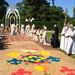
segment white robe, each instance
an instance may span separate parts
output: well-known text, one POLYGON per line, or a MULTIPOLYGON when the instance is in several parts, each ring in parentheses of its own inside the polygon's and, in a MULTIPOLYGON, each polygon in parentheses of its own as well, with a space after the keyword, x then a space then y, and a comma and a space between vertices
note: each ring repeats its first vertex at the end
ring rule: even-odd
POLYGON ((64 46, 64 51, 66 52, 68 40, 68 35, 69 29, 66 25, 65 32, 65 38, 64 43, 65 41, 64 46))
POLYGON ((4 24, 1 24, 1 36, 4 36, 4 24))
POLYGON ((60 45, 60 49, 63 50, 65 49, 65 45, 64 47, 65 43, 65 27, 63 27, 61 34, 61 38, 60 45))
POLYGON ((47 31, 43 31, 42 39, 42 43, 45 44, 46 42, 46 38, 45 40, 46 34, 47 31))
POLYGON ((1 24, 1 29, 3 32, 4 28, 4 24, 1 24))
POLYGON ((72 52, 70 53, 75 54, 75 30, 73 31, 71 36, 73 41, 72 42, 72 47, 71 45, 72 49, 72 52))
POLYGON ((36 32, 36 41, 39 41, 39 35, 40 33, 38 29, 36 32))
POLYGON ((42 38, 43 30, 40 30, 39 40, 41 44, 42 42, 42 38))
POLYGON ((61 35, 60 47, 61 50, 65 50, 65 38, 66 40, 65 35, 66 31, 67 33, 68 27, 66 26, 64 26, 62 30, 61 35))
POLYGON ((16 34, 15 29, 15 24, 12 24, 11 27, 11 35, 15 35, 16 34))
POLYGON ((21 34, 24 34, 25 33, 24 26, 23 24, 21 27, 21 34))
POLYGON ((29 32, 29 36, 32 38, 34 32, 35 34, 34 30, 35 32, 35 25, 33 24, 29 32))
POLYGON ((66 53, 69 54, 72 52, 72 45, 73 41, 71 37, 72 33, 72 29, 69 28, 66 35, 69 37, 67 37, 66 48, 66 53))
POLYGON ((30 26, 31 25, 27 25, 25 30, 27 30, 25 32, 27 36, 29 36, 30 26))

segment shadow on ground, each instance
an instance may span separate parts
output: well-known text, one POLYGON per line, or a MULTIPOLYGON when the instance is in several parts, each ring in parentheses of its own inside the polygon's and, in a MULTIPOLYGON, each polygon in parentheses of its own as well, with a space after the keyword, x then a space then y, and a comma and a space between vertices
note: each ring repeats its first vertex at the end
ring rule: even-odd
POLYGON ((7 36, 5 36, 1 39, 3 40, 0 40, 0 50, 4 50, 9 49, 9 45, 10 45, 12 44, 8 44, 6 40, 7 40, 7 36))
POLYGON ((9 45, 12 45, 5 42, 0 42, 0 50, 4 50, 9 49, 9 45))

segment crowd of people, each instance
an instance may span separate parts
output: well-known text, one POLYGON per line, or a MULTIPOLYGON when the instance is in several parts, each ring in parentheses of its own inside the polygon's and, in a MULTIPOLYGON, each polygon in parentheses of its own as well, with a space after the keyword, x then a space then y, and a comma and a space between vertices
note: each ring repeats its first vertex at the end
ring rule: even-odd
MULTIPOLYGON (((35 24, 29 25, 28 23, 26 26, 23 24, 21 24, 20 31, 20 33, 24 35, 24 34, 28 36, 34 40, 35 41, 37 41, 43 44, 44 45, 49 45, 51 44, 47 43, 46 39, 47 27, 45 26, 44 25, 42 29, 37 29, 35 28, 35 24)), ((16 35, 17 33, 16 29, 18 29, 15 27, 18 27, 14 25, 16 24, 11 24, 11 29, 10 27, 11 31, 11 35, 16 35)))
POLYGON ((31 27, 28 23, 28 25, 26 25, 25 30, 25 34, 30 37, 35 41, 37 41, 43 44, 44 45, 49 45, 51 44, 47 43, 46 39, 47 27, 45 26, 43 26, 43 29, 36 29, 34 23, 31 27))
MULTIPOLYGON (((42 29, 37 29, 35 28, 35 24, 31 25, 29 25, 29 24, 25 26, 26 25, 22 24, 19 31, 21 35, 22 34, 28 36, 34 40, 35 41, 37 41, 43 44, 44 45, 50 45, 50 44, 51 43, 51 45, 53 48, 59 48, 60 46, 60 49, 65 51, 66 53, 66 54, 70 55, 71 54, 75 54, 75 26, 74 28, 73 24, 67 23, 69 24, 64 24, 64 26, 61 33, 61 39, 59 42, 59 30, 57 25, 54 25, 53 29, 52 30, 52 36, 51 41, 50 43, 48 43, 46 37, 47 37, 46 33, 47 35, 47 27, 45 26, 44 25, 42 29)), ((10 32, 11 30, 11 35, 16 35, 18 31, 18 27, 17 29, 18 25, 12 24, 11 23, 10 32)), ((1 40, 4 35, 4 24, 1 24, 0 27, 0 38, 1 40)))
POLYGON ((61 40, 60 45, 60 49, 65 51, 67 53, 65 54, 72 55, 70 54, 75 54, 75 26, 74 28, 73 24, 67 23, 69 24, 64 24, 64 26, 61 33, 61 40))

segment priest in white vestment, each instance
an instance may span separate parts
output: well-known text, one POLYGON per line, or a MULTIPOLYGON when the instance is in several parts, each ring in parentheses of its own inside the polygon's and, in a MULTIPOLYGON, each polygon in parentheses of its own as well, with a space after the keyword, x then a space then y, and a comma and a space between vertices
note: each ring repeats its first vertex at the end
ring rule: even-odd
POLYGON ((30 37, 32 38, 35 31, 35 24, 33 24, 30 31, 30 37))
POLYGON ((71 53, 73 40, 72 39, 71 37, 72 33, 72 29, 70 25, 69 28, 66 34, 66 39, 67 37, 66 41, 67 39, 66 44, 66 53, 69 54, 71 53))
POLYGON ((69 25, 71 24, 67 24, 65 32, 65 38, 64 49, 65 53, 67 49, 68 39, 70 29, 69 25))
POLYGON ((75 54, 75 31, 72 25, 71 24, 71 28, 70 26, 71 30, 69 32, 68 42, 67 47, 67 51, 66 51, 68 55, 71 54, 75 54))
POLYGON ((2 22, 1 27, 1 35, 4 36, 4 24, 2 22))
POLYGON ((11 24, 11 35, 15 35, 16 34, 15 25, 16 24, 11 24))
POLYGON ((72 54, 75 54, 75 30, 74 28, 72 35, 73 43, 72 50, 72 54))
POLYGON ((25 33, 24 24, 22 24, 21 27, 21 34, 24 34, 25 33))
POLYGON ((37 29, 36 34, 36 38, 38 42, 39 40, 40 29, 37 29))
POLYGON ((26 25, 25 31, 26 35, 29 35, 30 27, 29 23, 28 25, 26 25))
POLYGON ((1 27, 2 32, 4 29, 4 24, 2 22, 1 27))
POLYGON ((41 29, 40 31, 39 40, 41 44, 42 42, 42 41, 43 29, 41 29))
POLYGON ((60 47, 61 50, 65 50, 65 34, 68 29, 68 28, 67 24, 64 24, 64 26, 62 30, 61 35, 60 47))

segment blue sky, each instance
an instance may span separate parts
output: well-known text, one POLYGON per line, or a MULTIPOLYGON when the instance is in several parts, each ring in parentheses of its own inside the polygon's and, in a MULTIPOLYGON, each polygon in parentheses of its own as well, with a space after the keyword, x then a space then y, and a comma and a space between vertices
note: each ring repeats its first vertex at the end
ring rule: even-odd
MULTIPOLYGON (((72 18, 73 14, 73 9, 75 6, 75 0, 55 0, 55 5, 60 6, 64 8, 64 11, 67 7, 68 11, 68 13, 72 18)), ((21 0, 6 0, 11 6, 15 6, 17 2, 23 1, 21 0)), ((50 2, 52 0, 46 0, 50 2)))

